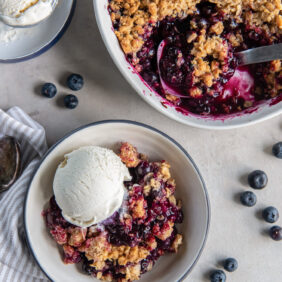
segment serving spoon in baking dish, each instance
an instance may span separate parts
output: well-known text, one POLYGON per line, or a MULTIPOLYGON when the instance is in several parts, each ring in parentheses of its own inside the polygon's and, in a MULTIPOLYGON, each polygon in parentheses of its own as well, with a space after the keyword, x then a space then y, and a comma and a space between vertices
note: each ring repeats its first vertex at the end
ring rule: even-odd
POLYGON ((22 27, 22 28, 35 26, 44 20, 48 18, 49 18, 56 8, 59 0, 51 0, 50 4, 51 10, 52 11, 48 11, 45 15, 43 14, 36 19, 36 18, 33 17, 36 15, 38 16, 38 11, 34 11, 32 16, 30 14, 31 18, 30 21, 27 21, 21 20, 24 15, 24 14, 29 12, 29 9, 38 4, 41 0, 38 0, 34 5, 28 8, 19 16, 15 16, 15 17, 4 15, 0 13, 0 22, 2 22, 7 25, 13 27, 22 27))
POLYGON ((241 52, 235 53, 235 55, 238 59, 238 65, 240 66, 253 64, 267 62, 275 60, 279 60, 282 59, 282 43, 278 43, 280 44, 274 44, 272 45, 259 47, 246 50, 241 52))

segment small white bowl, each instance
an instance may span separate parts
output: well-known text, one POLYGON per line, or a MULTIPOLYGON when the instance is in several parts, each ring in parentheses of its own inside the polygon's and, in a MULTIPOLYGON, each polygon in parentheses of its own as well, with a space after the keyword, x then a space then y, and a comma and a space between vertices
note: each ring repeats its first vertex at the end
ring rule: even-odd
POLYGON ((169 117, 175 120, 188 125, 201 128, 212 129, 227 129, 245 126, 269 119, 282 113, 282 102, 280 96, 280 102, 276 103, 273 99, 264 102, 260 105, 248 110, 247 113, 239 113, 225 117, 220 117, 216 118, 212 117, 203 117, 191 114, 184 114, 176 110, 175 107, 168 105, 166 100, 164 99, 150 88, 140 77, 126 59, 124 54, 114 33, 111 19, 108 10, 108 0, 94 0, 95 15, 100 32, 106 46, 113 60, 123 75, 140 96, 149 104, 157 110, 169 117))
POLYGON ((138 148, 139 152, 147 154, 151 160, 167 160, 172 166, 172 176, 177 180, 176 195, 183 202, 184 222, 179 226, 179 230, 184 236, 184 241, 177 254, 168 254, 159 259, 151 271, 141 277, 141 281, 158 281, 167 282, 178 281, 186 277, 198 260, 206 242, 210 219, 210 207, 206 187, 198 169, 189 154, 174 140, 165 134, 149 126, 135 122, 114 120, 98 122, 84 126, 72 132, 63 138, 49 150, 39 165, 30 184, 25 203, 24 214, 25 228, 28 244, 37 262, 48 278, 54 281, 66 281, 70 282, 85 281, 99 281, 82 273, 76 265, 64 265, 58 246, 50 236, 41 213, 45 205, 53 194, 52 185, 55 170, 65 154, 81 146, 88 145, 96 145, 116 149, 121 141, 128 141, 138 148))
MULTIPOLYGON (((60 0, 55 10, 50 16, 40 23, 30 27, 9 28, 12 37, 16 34, 18 34, 18 38, 7 42, 0 42, 0 63, 15 63, 28 60, 36 57, 44 53, 57 43, 61 38, 69 26, 73 16, 76 5, 76 0, 60 0)), ((1 27, 4 25, 1 21, 0 23, 1 27)))

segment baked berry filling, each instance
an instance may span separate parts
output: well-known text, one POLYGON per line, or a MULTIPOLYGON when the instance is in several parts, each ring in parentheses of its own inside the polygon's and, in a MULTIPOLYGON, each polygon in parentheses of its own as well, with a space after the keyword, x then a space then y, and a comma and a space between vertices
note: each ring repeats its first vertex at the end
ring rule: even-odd
POLYGON ((190 7, 182 8, 179 3, 173 4, 169 1, 149 1, 145 2, 140 0, 133 1, 136 5, 127 5, 115 0, 110 0, 109 9, 116 33, 128 60, 149 86, 176 107, 195 114, 216 116, 236 113, 255 105, 260 101, 282 95, 282 86, 281 81, 282 75, 281 64, 280 60, 262 64, 251 65, 247 67, 238 67, 238 63, 235 53, 243 50, 282 42, 281 41, 279 6, 277 14, 273 5, 273 15, 266 17, 266 13, 260 12, 267 8, 267 2, 254 1, 253 8, 246 2, 233 8, 230 1, 190 1, 190 7), (168 9, 163 8, 165 2, 168 9), (229 4, 230 8, 226 8, 229 4))
POLYGON ((175 191, 175 183, 170 174, 170 165, 166 162, 151 162, 142 155, 129 143, 123 143, 120 149, 120 158, 130 169, 132 180, 124 183, 129 194, 121 208, 110 217, 99 224, 85 228, 81 228, 67 222, 62 216, 61 210, 56 203, 54 196, 50 199, 49 207, 42 212, 51 235, 56 242, 63 247, 63 259, 65 264, 82 262, 82 270, 87 274, 102 280, 113 281, 129 281, 138 280, 142 274, 150 270, 158 258, 168 252, 177 252, 178 248, 182 242, 182 236, 177 232, 176 224, 183 222, 183 214, 180 201, 177 201, 174 195, 175 191))

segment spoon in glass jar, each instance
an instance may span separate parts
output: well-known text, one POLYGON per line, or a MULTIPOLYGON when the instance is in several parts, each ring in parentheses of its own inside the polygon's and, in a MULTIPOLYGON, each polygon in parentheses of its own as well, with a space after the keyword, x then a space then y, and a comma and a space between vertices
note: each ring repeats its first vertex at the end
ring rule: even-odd
POLYGON ((9 2, 12 0, 4 1, 2 5, 0 0, 0 21, 7 25, 14 27, 30 27, 38 24, 49 17, 54 11, 58 4, 58 0, 48 0, 42 1, 44 0, 31 1, 30 5, 23 9, 22 8, 19 2, 19 9, 17 9, 15 2, 11 3, 11 7, 9 7, 9 2))

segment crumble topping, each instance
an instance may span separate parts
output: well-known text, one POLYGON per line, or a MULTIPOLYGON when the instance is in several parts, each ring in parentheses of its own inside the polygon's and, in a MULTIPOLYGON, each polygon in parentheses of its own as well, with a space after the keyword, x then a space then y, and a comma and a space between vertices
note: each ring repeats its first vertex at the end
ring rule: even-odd
POLYGON ((139 163, 140 162, 139 155, 135 147, 128 143, 122 143, 120 150, 120 155, 119 155, 121 159, 126 165, 128 167, 136 167, 139 163))
POLYGON ((179 247, 182 243, 183 238, 182 235, 178 234, 177 234, 173 242, 172 247, 173 248, 175 252, 177 252, 179 247))
MULTIPOLYGON (((228 45, 226 41, 218 36, 206 37, 205 30, 201 30, 200 36, 197 39, 191 52, 191 53, 196 58, 191 61, 194 67, 195 84, 196 83, 202 80, 207 87, 211 87, 213 84, 215 79, 218 79, 220 74, 226 65, 228 54, 228 45), (205 59, 209 55, 212 59, 211 63, 205 59)), ((195 89, 191 88, 191 97, 199 97, 202 93, 199 89, 195 89)))
POLYGON ((83 246, 79 248, 80 251, 85 252, 85 255, 89 261, 93 260, 93 263, 91 263, 91 266, 95 267, 96 270, 103 270, 106 264, 106 260, 116 260, 120 266, 124 266, 130 263, 135 264, 146 258, 150 253, 145 247, 133 246, 135 247, 125 246, 114 246, 108 243, 106 234, 100 234, 99 236, 92 238, 88 239, 83 246))
POLYGON ((141 272, 141 268, 140 264, 136 264, 136 265, 126 267, 122 272, 123 273, 126 275, 124 279, 121 280, 121 282, 124 282, 138 280, 140 279, 141 272))
POLYGON ((140 198, 136 200, 131 202, 130 204, 130 208, 132 211, 132 215, 133 219, 144 218, 146 214, 146 209, 145 211, 146 205, 145 198, 141 197, 140 198))
MULTIPOLYGON (((114 24, 118 24, 118 28, 115 32, 125 53, 134 53, 140 50, 144 42, 143 37, 147 30, 150 30, 152 26, 155 26, 157 22, 162 20, 167 17, 176 17, 183 18, 195 12, 197 4, 201 2, 200 0, 180 0, 178 1, 168 0, 110 0, 111 18, 114 24)), ((216 4, 224 13, 225 17, 234 17, 239 22, 248 22, 248 24, 264 28, 267 32, 276 33, 281 33, 282 25, 282 15, 280 15, 281 7, 281 0, 210 0, 210 2, 216 4)), ((219 35, 222 31, 222 23, 218 23, 211 28, 219 35)))
POLYGON ((74 228, 70 227, 68 231, 70 234, 68 241, 68 244, 71 246, 77 247, 81 246, 81 244, 85 241, 86 237, 87 229, 85 228, 74 228))

